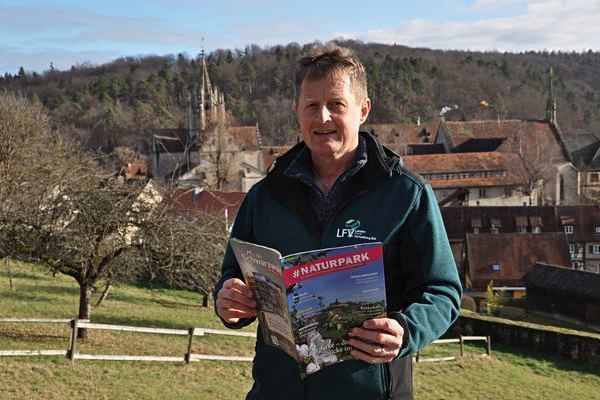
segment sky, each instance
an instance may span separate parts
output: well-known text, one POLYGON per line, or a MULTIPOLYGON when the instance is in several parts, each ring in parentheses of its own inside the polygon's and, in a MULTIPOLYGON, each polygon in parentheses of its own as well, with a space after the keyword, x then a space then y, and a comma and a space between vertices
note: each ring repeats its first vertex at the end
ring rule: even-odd
POLYGON ((300 44, 344 38, 373 42, 439 49, 515 52, 531 50, 600 51, 600 0, 424 0, 414 1, 392 0, 252 0, 248 1, 236 0, 77 0, 0 0, 0 74, 17 72, 21 65, 29 72, 42 72, 54 67, 63 70, 75 65, 89 64, 96 65, 126 56, 163 55, 183 53, 194 58, 203 48, 208 52, 218 49, 241 49, 253 43, 263 47, 295 42, 300 44))

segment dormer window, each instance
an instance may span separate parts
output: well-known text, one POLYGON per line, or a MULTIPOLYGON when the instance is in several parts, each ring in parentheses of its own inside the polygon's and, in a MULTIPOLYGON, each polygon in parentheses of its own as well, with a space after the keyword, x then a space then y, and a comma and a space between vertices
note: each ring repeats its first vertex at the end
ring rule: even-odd
POLYGON ((479 233, 482 226, 481 218, 479 217, 474 217, 472 218, 471 219, 471 227, 474 234, 478 234, 479 233))
POLYGON ((573 217, 569 216, 560 216, 560 221, 564 231, 567 234, 573 234, 574 232, 574 225, 575 221, 573 217))
POLYGON ((540 233, 543 225, 542 220, 542 218, 538 216, 531 216, 533 217, 529 217, 529 225, 530 223, 532 233, 540 233))
POLYGON ((527 227, 528 223, 527 221, 527 217, 521 216, 516 216, 515 219, 516 226, 517 228, 517 232, 522 233, 526 233, 527 231, 527 227))
POLYGON ((501 228, 502 224, 500 219, 498 218, 491 218, 490 224, 491 223, 490 229, 490 233, 497 233, 499 232, 499 228, 501 228))

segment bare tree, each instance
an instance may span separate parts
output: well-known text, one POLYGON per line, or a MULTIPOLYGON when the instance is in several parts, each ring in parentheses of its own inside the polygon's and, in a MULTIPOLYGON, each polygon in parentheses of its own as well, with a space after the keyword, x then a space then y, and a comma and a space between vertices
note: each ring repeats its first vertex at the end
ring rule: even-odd
MULTIPOLYGON (((102 173, 91 158, 79 147, 51 130, 46 116, 21 97, 0 93, 0 218, 0 255, 23 259, 41 263, 52 272, 71 276, 78 284, 80 289, 78 318, 90 319, 92 294, 101 285, 109 285, 119 279, 126 279, 146 270, 154 277, 172 285, 208 293, 216 280, 226 241, 226 230, 221 220, 200 216, 193 221, 175 218, 169 201, 163 203, 161 191, 152 184, 124 184, 102 173)), ((87 332, 81 329, 78 336, 86 338, 87 332)))
POLYGON ((525 132, 521 126, 518 133, 515 137, 515 150, 520 154, 524 164, 526 172, 526 185, 529 196, 530 205, 532 203, 534 194, 537 194, 537 200, 540 204, 544 197, 544 189, 556 179, 557 168, 554 163, 561 155, 557 153, 557 145, 553 137, 532 132, 525 132))
POLYGON ((221 263, 227 241, 228 233, 222 219, 208 214, 201 214, 193 218, 173 218, 170 207, 167 203, 162 210, 162 217, 149 219, 143 224, 142 234, 140 238, 146 259, 142 267, 141 273, 155 280, 178 288, 196 291, 207 297, 210 293, 219 276, 221 263))
POLYGON ((47 117, 42 111, 19 96, 0 94, 0 101, 0 188, 0 255, 40 262, 54 273, 60 273, 73 277, 80 286, 79 318, 90 319, 92 291, 100 281, 108 282, 125 273, 140 257, 131 244, 137 221, 148 214, 148 204, 139 198, 144 192, 143 187, 125 186, 102 175, 91 158, 76 145, 50 129, 47 117))

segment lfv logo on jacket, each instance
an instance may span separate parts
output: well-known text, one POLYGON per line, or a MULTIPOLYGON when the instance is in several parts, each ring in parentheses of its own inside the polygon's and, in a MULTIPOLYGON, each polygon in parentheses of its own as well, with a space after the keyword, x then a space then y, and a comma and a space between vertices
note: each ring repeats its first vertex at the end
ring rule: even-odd
POLYGON ((341 238, 353 238, 367 240, 372 241, 376 241, 377 239, 376 237, 368 236, 365 230, 358 229, 361 225, 360 221, 356 219, 350 219, 345 222, 345 228, 337 228, 336 237, 341 238))

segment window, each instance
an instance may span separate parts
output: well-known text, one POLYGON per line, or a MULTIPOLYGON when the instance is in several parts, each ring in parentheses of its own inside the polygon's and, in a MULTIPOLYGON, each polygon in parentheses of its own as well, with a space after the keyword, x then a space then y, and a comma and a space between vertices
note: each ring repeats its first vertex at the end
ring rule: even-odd
POLYGON ((593 183, 598 183, 600 179, 599 178, 599 174, 597 173, 590 173, 590 182, 593 183))
POLYGON ((527 227, 525 226, 518 226, 517 228, 519 233, 526 233, 527 231, 527 227))
POLYGON ((575 249, 575 245, 573 244, 569 244, 569 251, 572 256, 574 255, 576 251, 575 249))
POLYGON ((511 197, 512 195, 512 188, 510 187, 505 187, 504 189, 504 193, 505 197, 511 197))
POLYGON ((498 228, 494 226, 493 225, 490 229, 490 233, 495 234, 499 233, 498 232, 498 228))
POLYGON ((573 234, 574 232, 574 226, 572 225, 565 225, 564 228, 564 232, 567 234, 573 234))
POLYGON ((600 226, 595 226, 595 233, 600 233, 600 226))
POLYGON ((479 194, 479 198, 485 198, 486 196, 486 189, 484 188, 480 188, 478 192, 479 194))
POLYGON ((595 254, 600 254, 600 244, 596 244, 592 245, 592 253, 595 254))
POLYGON ((479 232, 479 228, 478 227, 474 227, 473 229, 473 233, 476 234, 480 233, 479 232))
POLYGON ((501 269, 501 264, 499 263, 493 263, 492 266, 492 271, 500 271, 501 269))
POLYGON ((541 231, 541 227, 539 226, 533 226, 532 229, 532 233, 540 233, 541 231))

